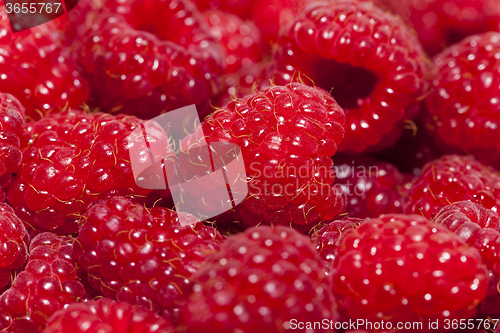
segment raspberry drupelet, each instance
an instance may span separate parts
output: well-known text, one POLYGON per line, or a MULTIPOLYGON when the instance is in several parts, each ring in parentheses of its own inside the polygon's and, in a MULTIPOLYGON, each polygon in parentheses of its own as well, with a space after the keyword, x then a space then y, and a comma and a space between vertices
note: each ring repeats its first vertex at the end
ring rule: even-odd
POLYGON ((9 94, 4 93, 0 93, 0 203, 5 201, 6 197, 5 190, 12 181, 12 174, 18 171, 21 165, 22 160, 21 145, 21 139, 25 122, 25 109, 16 98, 9 94))
MULTIPOLYGON (((246 171, 246 179, 241 179, 248 187, 248 196, 232 212, 228 213, 224 219, 241 222, 243 228, 260 224, 289 225, 307 232, 323 220, 333 219, 344 211, 346 202, 344 192, 333 184, 334 178, 333 164, 331 159, 343 138, 345 117, 343 111, 327 92, 298 83, 291 83, 285 86, 274 86, 229 103, 226 107, 219 109, 202 123, 203 135, 199 131, 186 139, 185 146, 188 152, 200 144, 202 139, 209 143, 229 142, 238 145, 241 149, 246 171)), ((209 194, 199 197, 209 203, 209 194)))
POLYGON ((0 23, 0 50, 2 57, 0 64, 0 91, 11 94, 18 99, 26 109, 26 117, 38 119, 43 115, 52 112, 57 112, 68 107, 78 107, 88 100, 90 94, 87 81, 79 71, 79 68, 68 50, 63 46, 62 37, 51 24, 42 25, 19 33, 13 33, 1 0, 0 23))
POLYGON ((410 116, 411 111, 406 109, 425 94, 427 85, 424 79, 427 72, 426 59, 419 43, 402 21, 380 9, 370 2, 351 0, 339 0, 328 2, 318 2, 307 5, 286 29, 278 41, 279 47, 274 57, 276 62, 276 73, 274 79, 277 85, 298 77, 312 85, 319 86, 330 92, 346 113, 346 137, 338 150, 359 153, 376 146, 384 147, 384 140, 393 139, 391 134, 402 127, 402 121, 410 116))
POLYGON ((460 201, 447 206, 440 210, 433 221, 443 225, 452 231, 472 247, 476 248, 480 254, 488 268, 489 286, 487 295, 484 301, 479 304, 478 307, 482 314, 495 318, 500 315, 500 293, 497 286, 500 282, 500 234, 499 230, 500 222, 500 217, 497 213, 485 208, 479 204, 468 201, 460 201))
POLYGON ((114 197, 106 201, 94 204, 82 218, 75 248, 75 256, 81 266, 88 274, 91 286, 102 292, 103 296, 142 306, 173 320, 177 320, 179 309, 191 289, 190 277, 208 255, 217 251, 224 238, 215 229, 198 222, 182 227, 176 212, 162 208, 154 208, 150 211, 122 197, 114 197))
POLYGON ((428 320, 439 320, 439 328, 444 329, 444 319, 466 319, 474 316, 477 304, 485 298, 487 290, 487 278, 486 267, 476 249, 471 248, 445 227, 431 222, 421 216, 415 215, 390 214, 363 222, 358 228, 347 231, 340 240, 332 272, 333 276, 334 291, 340 303, 340 308, 345 308, 352 320, 363 319, 374 322, 383 320, 392 322, 395 328, 397 322, 422 322, 424 331, 429 331, 428 320))
POLYGON ((330 283, 323 270, 322 262, 308 238, 285 226, 272 227, 260 226, 230 237, 218 252, 208 257, 206 262, 194 276, 193 292, 183 309, 183 319, 189 333, 201 332, 214 333, 244 332, 248 333, 273 332, 291 332, 290 319, 301 321, 320 321, 324 319, 335 322, 337 318, 335 301, 332 295, 330 283))
POLYGON ((218 78, 224 71, 225 56, 221 46, 210 33, 203 17, 189 0, 170 1, 152 0, 122 1, 110 0, 97 17, 91 28, 84 35, 81 60, 91 83, 96 104, 104 111, 132 114, 144 119, 151 118, 167 111, 196 103, 203 118, 210 110, 208 100, 218 92, 218 78))
POLYGON ((74 238, 60 237, 48 232, 37 235, 31 242, 29 251, 30 255, 25 270, 17 275, 11 288, 0 296, 0 329, 16 333, 33 333, 40 332, 45 326, 50 316, 57 311, 72 303, 78 302, 85 293, 84 286, 78 281, 76 261, 72 258, 74 238))
MULTIPOLYGON (((37 233, 41 231, 54 231, 61 234, 75 234, 78 230, 77 222, 91 202, 117 195, 129 196, 141 201, 151 191, 140 188, 135 182, 130 161, 129 150, 142 145, 141 137, 137 142, 129 138, 134 129, 144 122, 134 116, 93 113, 81 110, 67 110, 66 112, 50 115, 39 121, 29 123, 26 127, 22 144, 23 158, 23 165, 8 190, 8 201, 25 224, 30 233, 37 233)), ((165 153, 169 146, 165 132, 159 127, 151 127, 147 138, 159 156, 165 153)), ((142 162, 149 163, 149 153, 145 152, 142 162)))
POLYGON ((151 311, 141 307, 133 306, 125 302, 118 302, 105 298, 86 302, 73 304, 66 308, 58 311, 51 317, 42 333, 88 333, 92 332, 105 333, 171 333, 175 331, 173 325, 165 319, 156 315, 151 311))
POLYGON ((422 170, 422 174, 416 177, 401 190, 404 198, 403 212, 409 214, 419 214, 431 219, 442 208, 454 202, 468 200, 480 203, 486 208, 491 209, 497 213, 500 206, 500 174, 492 168, 483 165, 472 157, 456 155, 446 155, 438 159, 427 164, 422 170))
POLYGON ((431 77, 432 91, 425 101, 428 112, 427 127, 438 139, 448 146, 473 155, 484 164, 495 164, 500 167, 500 118, 499 81, 496 76, 500 68, 498 61, 500 54, 500 32, 489 32, 484 34, 471 36, 461 42, 448 48, 434 58, 434 66, 431 77))

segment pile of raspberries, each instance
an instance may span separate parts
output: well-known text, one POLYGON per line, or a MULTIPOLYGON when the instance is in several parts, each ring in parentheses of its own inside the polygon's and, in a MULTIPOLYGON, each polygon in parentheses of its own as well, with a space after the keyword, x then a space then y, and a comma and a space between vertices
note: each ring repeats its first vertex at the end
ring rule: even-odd
POLYGON ((500 333, 500 2, 496 0, 82 0, 64 15, 52 20, 49 13, 16 13, 17 24, 9 11, 30 4, 19 0, 0 0, 0 333, 134 333, 437 332, 500 333), (35 27, 16 32, 16 24, 35 27), (198 113, 185 116, 188 109, 198 113))

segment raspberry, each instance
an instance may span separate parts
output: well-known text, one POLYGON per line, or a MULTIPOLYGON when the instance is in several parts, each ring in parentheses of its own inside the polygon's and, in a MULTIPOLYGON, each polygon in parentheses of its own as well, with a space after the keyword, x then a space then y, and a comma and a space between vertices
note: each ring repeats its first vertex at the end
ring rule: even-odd
POLYGON ((485 267, 478 252, 467 246, 464 242, 445 227, 433 223, 418 215, 389 214, 379 218, 366 221, 357 228, 347 231, 338 244, 338 253, 333 266, 333 278, 334 290, 341 304, 353 320, 360 319, 376 322, 384 321, 393 323, 395 328, 398 322, 409 323, 422 322, 425 330, 429 320, 439 320, 439 329, 444 329, 444 319, 464 319, 474 317, 476 309, 475 305, 485 297, 487 289, 487 277, 485 267))
POLYGON ((473 154, 477 159, 486 164, 500 163, 500 138, 499 134, 500 120, 498 113, 498 97, 500 89, 495 80, 495 75, 500 69, 497 58, 500 53, 500 33, 491 32, 480 35, 471 36, 460 43, 450 47, 435 57, 432 75, 432 91, 425 101, 429 114, 427 127, 432 131, 447 145, 459 149, 464 152, 473 154))
POLYGON ((432 56, 441 51, 445 47, 459 42, 466 37, 470 35, 486 32, 492 30, 498 31, 500 22, 500 6, 496 0, 437 0, 421 0, 417 1, 409 0, 376 0, 375 3, 386 7, 409 22, 416 31, 424 49, 428 54, 432 56))
POLYGON ((144 119, 153 117, 167 111, 191 104, 199 104, 201 114, 207 110, 206 105, 209 98, 217 93, 218 77, 223 71, 225 58, 223 50, 210 34, 201 15, 188 0, 170 1, 151 0, 143 1, 125 1, 111 0, 106 2, 106 7, 84 37, 82 53, 82 62, 91 82, 97 105, 106 111, 133 114, 144 119))
POLYGON ((402 125, 402 121, 411 113, 405 110, 428 90, 423 79, 427 71, 424 54, 419 43, 404 24, 394 16, 381 10, 370 2, 351 0, 330 2, 318 2, 306 6, 285 31, 278 41, 279 47, 274 57, 277 63, 275 81, 278 85, 290 81, 291 77, 298 77, 331 92, 333 96, 346 113, 346 137, 339 150, 359 153, 380 144, 402 125))
POLYGON ((157 316, 152 312, 141 307, 132 306, 124 302, 118 302, 105 298, 97 300, 74 304, 63 310, 56 312, 50 319, 43 333, 79 333, 88 332, 111 333, 173 333, 174 329, 173 325, 165 319, 157 316))
POLYGON ((488 293, 484 301, 478 305, 479 310, 483 313, 490 316, 496 316, 500 315, 500 295, 497 286, 500 281, 500 235, 499 231, 500 219, 497 213, 485 208, 479 204, 466 201, 463 201, 454 203, 443 208, 434 218, 434 222, 442 224, 452 231, 470 245, 478 250, 482 257, 483 261, 488 266, 489 284, 488 293))
POLYGON ((194 276, 194 286, 188 302, 183 309, 183 318, 189 332, 240 332, 253 333, 262 332, 264 327, 267 332, 281 332, 288 331, 290 320, 307 321, 336 320, 337 315, 329 281, 324 273, 321 261, 313 246, 306 237, 284 226, 274 227, 260 226, 231 237, 224 243, 220 251, 211 255, 202 267, 194 276))
MULTIPOLYGON (((130 196, 140 200, 151 191, 139 188, 135 183, 130 162, 129 149, 133 149, 136 143, 129 142, 128 135, 143 122, 133 116, 100 114, 94 114, 79 110, 69 110, 63 113, 54 114, 27 125, 22 145, 23 153, 23 166, 8 191, 8 200, 20 218, 24 221, 31 232, 52 231, 63 234, 73 234, 77 232, 77 220, 91 202, 117 195, 130 196)), ((163 154, 168 146, 166 135, 160 127, 155 134, 152 125, 148 140, 159 154, 163 154)))
POLYGON ((325 271, 329 274, 333 262, 336 256, 338 243, 340 238, 346 231, 359 226, 364 220, 350 217, 336 220, 329 222, 313 232, 310 236, 311 241, 318 252, 325 265, 325 271))
POLYGON ((244 21, 235 15, 216 10, 212 10, 203 13, 210 27, 210 32, 223 46, 226 56, 226 73, 236 73, 242 69, 247 68, 258 62, 262 61, 264 55, 266 51, 265 46, 261 41, 260 31, 257 28, 251 21, 244 21))
POLYGON ((2 56, 2 60, 0 64, 0 91, 12 94, 24 105, 28 117, 39 119, 41 115, 69 107, 78 107, 88 99, 89 95, 88 81, 78 72, 78 67, 71 57, 70 52, 63 47, 61 36, 51 29, 52 25, 44 25, 19 33, 12 33, 7 14, 3 6, 0 12, 0 49, 2 56))
POLYGON ((201 11, 205 11, 213 9, 218 9, 224 12, 232 13, 237 15, 243 19, 249 19, 253 5, 251 0, 192 0, 201 11))
POLYGON ((428 218, 432 217, 443 207, 451 203, 459 201, 468 200, 480 203, 485 207, 497 212, 500 204, 500 175, 491 168, 483 165, 472 157, 455 155, 447 155, 428 164, 423 168, 421 175, 417 177, 406 187, 402 190, 404 197, 403 212, 410 213, 420 214, 428 218))
MULTIPOLYGON (((241 148, 246 170, 249 194, 243 202, 236 206, 230 221, 241 221, 244 226, 254 226, 262 223, 291 225, 308 231, 322 220, 332 219, 343 212, 345 208, 345 196, 341 190, 333 186, 334 174, 330 157, 334 155, 344 133, 344 113, 335 101, 324 90, 312 88, 298 83, 292 83, 285 86, 275 86, 230 103, 224 109, 219 109, 202 123, 204 137, 199 132, 184 141, 185 152, 191 152, 201 140, 196 143, 196 138, 204 138, 207 143, 226 142, 237 144, 241 148)), ((210 192, 199 199, 199 204, 210 202, 210 192)), ((184 178, 191 179, 189 172, 184 178)))
POLYGON ((150 211, 122 197, 114 197, 104 202, 93 205, 82 218, 78 238, 78 244, 75 248, 75 256, 82 268, 89 273, 91 287, 101 291, 104 296, 133 304, 140 305, 169 318, 176 319, 178 309, 190 288, 190 278, 207 255, 218 250, 223 238, 216 230, 201 223, 181 227, 176 213, 168 209, 154 208, 150 211))
POLYGON ((66 237, 59 237, 49 232, 40 234, 33 239, 30 245, 30 256, 25 270, 16 277, 11 288, 0 297, 0 329, 12 332, 40 332, 43 328, 52 314, 70 304, 78 301, 84 294, 84 289, 81 283, 77 281, 76 264, 72 257, 73 247, 73 239, 66 237))
POLYGON ((350 216, 359 218, 376 217, 383 214, 394 213, 402 213, 402 203, 403 199, 399 191, 399 187, 401 187, 406 179, 395 166, 387 162, 380 162, 368 156, 360 155, 356 156, 342 155, 333 157, 336 179, 335 183, 340 185, 348 197, 346 211, 350 216))
POLYGON ((20 150, 20 137, 22 136, 24 123, 25 109, 16 98, 9 94, 0 93, 0 202, 5 202, 5 195, 4 190, 10 183, 12 178, 12 174, 16 172, 20 168, 22 160, 22 154, 20 150))
POLYGON ((29 236, 22 222, 15 214, 12 208, 6 204, 0 202, 0 230, 2 230, 0 237, 0 290, 3 290, 4 288, 9 286, 14 274, 26 263, 28 253, 27 249, 27 245, 29 242, 29 236))

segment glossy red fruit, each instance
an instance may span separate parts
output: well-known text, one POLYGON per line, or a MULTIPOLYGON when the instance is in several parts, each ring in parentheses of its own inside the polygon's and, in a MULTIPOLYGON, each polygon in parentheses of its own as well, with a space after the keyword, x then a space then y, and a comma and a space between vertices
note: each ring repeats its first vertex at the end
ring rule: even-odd
POLYGON ((409 323, 422 322, 422 331, 432 331, 428 326, 428 321, 439 320, 439 329, 445 329, 444 320, 463 319, 472 318, 476 311, 475 305, 483 300, 487 291, 487 279, 486 268, 479 253, 464 242, 445 227, 433 223, 418 215, 389 214, 377 219, 368 220, 355 229, 347 231, 338 243, 338 254, 333 265, 333 277, 334 291, 340 302, 340 306, 346 309, 352 320, 362 319, 375 322, 390 321, 395 328, 398 322, 409 323))
POLYGON ((265 55, 267 47, 262 41, 261 33, 252 21, 244 21, 235 15, 217 10, 211 10, 203 13, 209 26, 209 31, 222 45, 226 56, 225 61, 226 68, 225 73, 236 73, 241 70, 248 68, 261 61, 265 55))
POLYGON ((12 208, 6 204, 0 202, 0 228, 1 232, 0 237, 0 291, 10 287, 11 283, 15 276, 26 262, 28 257, 28 251, 27 247, 29 243, 29 236, 22 222, 15 214, 12 208))
POLYGON ((218 76, 223 73, 225 57, 222 48, 210 34, 203 17, 189 0, 171 1, 156 0, 124 1, 112 0, 106 2, 105 8, 100 12, 91 28, 85 33, 81 55, 83 66, 91 82, 95 103, 104 111, 132 114, 144 119, 151 118, 165 112, 196 103, 202 116, 211 111, 207 100, 218 92, 218 76))
POLYGON ((391 163, 376 160, 366 155, 338 155, 333 158, 336 179, 334 184, 338 184, 347 195, 347 203, 346 212, 350 217, 363 218, 369 218, 377 217, 383 214, 396 213, 402 213, 403 199, 400 189, 408 179, 391 163))
POLYGON ((198 222, 192 225, 182 226, 176 212, 167 209, 154 208, 150 211, 122 197, 115 197, 103 202, 97 203, 91 207, 81 219, 75 252, 75 256, 82 268, 88 273, 91 286, 107 297, 142 306, 177 321, 179 307, 183 304, 191 286, 190 280, 192 275, 208 255, 218 250, 224 238, 215 229, 198 222))
POLYGON ((329 222, 313 231, 310 236, 311 241, 318 252, 325 265, 325 272, 329 273, 331 271, 332 265, 337 254, 337 249, 340 239, 344 233, 351 229, 356 228, 365 220, 351 217, 345 217, 329 222))
POLYGON ((500 33, 490 32, 484 34, 472 36, 457 44, 450 47, 435 57, 431 80, 433 90, 425 101, 428 112, 427 127, 441 141, 446 145, 466 153, 473 154, 477 159, 486 164, 496 164, 500 166, 500 117, 498 111, 500 107, 498 97, 500 90, 496 74, 500 69, 497 59, 500 54, 500 33))
POLYGON ((35 237, 31 242, 29 251, 30 255, 28 262, 24 271, 20 273, 15 277, 12 287, 0 296, 0 329, 15 333, 40 332, 45 326, 49 318, 52 314, 68 305, 79 301, 85 292, 84 288, 81 283, 77 281, 77 267, 72 255, 73 251, 73 239, 66 237, 59 237, 51 233, 42 233, 35 237))
POLYGON ((0 64, 0 91, 11 94, 18 99, 26 109, 26 115, 30 118, 39 119, 41 115, 59 111, 69 107, 78 107, 89 99, 89 88, 86 79, 82 76, 76 63, 69 52, 62 44, 62 37, 51 24, 42 25, 19 33, 13 34, 6 11, 2 9, 0 13, 0 50, 2 57, 0 64))
POLYGON ((22 160, 21 145, 20 139, 22 135, 25 121, 25 109, 17 99, 10 94, 0 93, 0 202, 4 202, 6 197, 4 191, 8 186, 12 179, 12 174, 16 172, 20 168, 22 160))
POLYGON ((500 174, 491 168, 483 165, 472 157, 455 155, 447 155, 427 164, 423 169, 421 175, 417 177, 402 190, 404 198, 403 211, 408 214, 411 213, 422 215, 431 219, 440 209, 449 204, 458 201, 469 200, 480 203, 486 208, 491 209, 497 213, 500 206, 500 174))
POLYGON ((477 249, 481 255, 484 262, 488 268, 489 284, 488 293, 484 301, 478 305, 478 309, 484 314, 496 318, 500 313, 500 293, 497 286, 500 281, 500 234, 499 230, 500 222, 500 217, 497 213, 485 208, 479 204, 468 201, 460 201, 447 206, 440 210, 434 219, 434 222, 442 224, 451 230, 471 246, 477 249))
MULTIPOLYGON (((23 155, 23 165, 8 191, 8 200, 18 215, 25 223, 30 232, 53 231, 63 234, 76 234, 78 226, 77 222, 91 202, 117 195, 129 196, 141 200, 152 191, 139 188, 135 182, 131 166, 129 150, 142 143, 145 138, 128 138, 132 131, 144 122, 132 116, 92 113, 80 110, 69 110, 63 113, 53 114, 39 121, 29 123, 26 127, 22 145, 23 155)), ((166 135, 159 126, 155 130, 152 125, 147 139, 159 154, 163 154, 168 146, 166 135)), ((144 163, 151 163, 150 158, 145 158, 144 163)), ((147 151, 143 155, 150 156, 147 151)))
POLYGON ((357 153, 365 151, 371 147, 384 147, 385 141, 392 138, 391 134, 403 127, 402 120, 409 118, 412 109, 406 109, 425 94, 427 85, 424 79, 427 71, 425 57, 418 41, 400 20, 367 1, 340 0, 329 2, 317 2, 306 6, 287 28, 278 41, 279 46, 275 55, 276 67, 275 83, 282 84, 295 78, 329 91, 346 113, 346 136, 339 150, 357 153))
POLYGON ((220 251, 211 255, 203 266, 194 276, 194 286, 188 302, 183 309, 183 319, 189 333, 198 332, 216 332, 220 333, 239 332, 253 333, 262 332, 263 328, 269 332, 291 332, 290 325, 291 318, 300 321, 319 321, 326 319, 335 323, 337 316, 335 303, 328 280, 323 270, 322 262, 308 238, 284 226, 274 227, 260 226, 231 237, 224 243, 220 251))
POLYGON ((500 4, 495 0, 420 0, 416 1, 412 0, 374 0, 376 4, 387 8, 407 21, 415 30, 426 52, 432 56, 443 50, 446 47, 459 42, 463 39, 468 36, 493 30, 498 31, 500 27, 500 4))
POLYGON ((50 319, 43 333, 85 333, 89 332, 106 333, 174 333, 174 326, 165 319, 157 316, 151 311, 141 307, 133 306, 125 302, 117 302, 106 298, 102 298, 97 300, 74 304, 55 313, 50 319))
MULTIPOLYGON (((200 131, 186 139, 183 145, 188 153, 205 143, 227 142, 237 144, 241 149, 246 171, 246 179, 241 179, 248 187, 248 195, 245 200, 235 207, 234 212, 225 215, 229 221, 240 221, 242 227, 254 226, 263 223, 277 225, 291 225, 308 231, 323 220, 333 219, 345 210, 345 197, 342 191, 333 185, 334 177, 331 158, 336 152, 338 144, 343 140, 345 114, 332 97, 321 89, 317 89, 298 83, 292 83, 285 86, 275 86, 247 96, 240 100, 229 103, 226 107, 219 109, 202 123, 203 135, 200 131)), ((210 193, 200 194, 197 204, 211 203, 210 193)))

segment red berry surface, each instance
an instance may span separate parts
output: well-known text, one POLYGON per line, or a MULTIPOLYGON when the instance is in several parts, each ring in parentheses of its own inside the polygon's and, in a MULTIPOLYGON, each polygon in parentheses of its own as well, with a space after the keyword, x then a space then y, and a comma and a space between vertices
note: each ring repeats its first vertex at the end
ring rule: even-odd
POLYGON ((334 183, 340 185, 343 190, 347 195, 347 204, 346 213, 351 217, 363 218, 372 217, 377 217, 383 214, 396 213, 402 213, 403 198, 400 192, 400 188, 407 178, 400 173, 396 166, 390 163, 376 160, 366 155, 358 155, 354 156, 346 155, 338 155, 333 158, 336 179, 334 183))
POLYGON ((449 204, 458 201, 469 200, 477 202, 487 208, 497 212, 500 204, 500 175, 495 170, 480 163, 472 157, 455 155, 447 155, 427 164, 423 169, 421 175, 417 177, 402 190, 404 198, 403 212, 408 213, 419 214, 431 219, 440 209, 449 204))
MULTIPOLYGON (((240 100, 231 102, 225 107, 218 110, 202 124, 204 136, 198 132, 185 142, 188 152, 202 141, 196 138, 204 138, 207 143, 226 142, 237 144, 241 149, 245 165, 247 179, 240 179, 248 183, 248 197, 236 207, 231 220, 241 222, 245 227, 254 226, 262 223, 290 225, 309 230, 323 220, 332 219, 343 212, 345 208, 345 197, 342 191, 333 185, 334 176, 331 159, 343 137, 345 116, 342 110, 331 96, 321 89, 317 89, 298 83, 292 83, 285 86, 275 86, 247 96, 240 100)), ((211 199, 209 194, 199 196, 198 205, 211 199)))
POLYGON ((424 330, 429 330, 427 326, 428 320, 439 320, 441 329, 444 329, 444 319, 465 319, 473 317, 476 311, 475 305, 485 298, 487 290, 487 278, 486 269, 477 250, 471 248, 445 227, 432 223, 421 216, 414 215, 390 214, 379 218, 366 221, 357 228, 346 232, 338 244, 338 254, 335 260, 333 270, 333 281, 335 294, 352 319, 362 319, 380 322, 382 320, 390 322, 396 327, 397 322, 409 323, 422 322, 424 330))
POLYGON ((18 274, 14 280, 12 287, 0 296, 0 329, 16 333, 34 333, 39 332, 43 329, 51 315, 71 303, 78 302, 85 292, 83 285, 77 281, 77 267, 72 255, 73 249, 73 239, 66 237, 60 237, 48 232, 37 235, 31 242, 29 251, 30 255, 28 262, 24 271, 18 274))
POLYGON ((311 233, 310 237, 311 241, 316 248, 325 264, 325 271, 329 273, 337 252, 337 247, 341 237, 344 233, 351 229, 358 227, 364 220, 362 219, 350 217, 345 217, 327 223, 311 233))
POLYGON ((435 57, 431 80, 433 90, 427 98, 426 103, 428 114, 427 128, 436 134, 444 144, 459 149, 464 152, 473 154, 477 159, 486 164, 500 164, 500 119, 499 112, 500 108, 498 71, 500 67, 497 59, 500 55, 500 33, 493 32, 471 36, 458 44, 451 46, 435 57))
POLYGON ((334 300, 328 280, 323 270, 322 262, 308 238, 284 226, 274 227, 260 226, 229 238, 223 245, 220 251, 208 257, 206 263, 194 276, 194 286, 188 302, 183 309, 183 318, 188 332, 238 332, 255 333, 265 331, 270 332, 290 332, 290 321, 293 317, 299 321, 320 321, 326 319, 335 321, 337 317, 334 300))
POLYGON ((16 98, 9 94, 4 93, 0 93, 0 202, 4 202, 6 197, 4 190, 5 190, 12 180, 12 174, 16 172, 20 168, 22 160, 21 145, 20 139, 22 135, 25 122, 25 109, 16 98))
POLYGON ((30 118, 39 119, 41 115, 51 112, 56 112, 68 107, 78 107, 89 98, 89 89, 87 81, 80 72, 76 63, 72 58, 70 53, 62 44, 62 37, 50 24, 37 27, 18 33, 13 33, 6 13, 3 6, 0 12, 0 50, 2 57, 0 64, 0 91, 11 94, 18 99, 26 109, 26 115, 30 118))
POLYGON ((401 121, 410 115, 405 109, 422 96, 426 89, 424 78, 427 71, 425 58, 419 43, 406 26, 399 19, 368 2, 351 0, 326 2, 316 2, 305 7, 284 32, 278 42, 279 47, 275 55, 276 69, 275 81, 278 85, 289 81, 294 77, 298 77, 312 85, 319 86, 330 92, 346 113, 346 137, 341 146, 340 150, 358 153, 381 144, 403 125, 401 121))
POLYGON ((29 242, 29 236, 22 222, 15 214, 12 208, 6 204, 0 203, 0 279, 0 290, 2 290, 6 287, 10 287, 10 284, 17 272, 26 262, 28 255, 28 251, 27 247, 29 242))
POLYGON ((151 118, 164 112, 192 104, 199 104, 201 113, 207 113, 208 99, 217 93, 218 85, 218 76, 223 73, 225 58, 222 48, 211 35, 204 19, 191 2, 187 0, 172 1, 150 0, 126 1, 110 0, 84 37, 81 59, 92 86, 95 103, 105 111, 133 114, 141 118, 151 118))
POLYGON ((140 305, 174 320, 178 314, 178 310, 189 290, 191 276, 208 255, 218 250, 224 238, 214 228, 198 223, 182 227, 175 211, 161 208, 154 208, 150 211, 122 197, 114 197, 104 202, 93 205, 82 218, 75 248, 75 256, 82 268, 88 272, 90 285, 101 292, 104 296, 133 304, 140 305))
POLYGON ((98 300, 73 304, 66 308, 55 313, 50 319, 43 333, 88 333, 92 332, 101 333, 174 333, 174 328, 172 324, 163 318, 157 316, 151 311, 141 307, 133 306, 125 302, 117 302, 106 298, 102 298, 98 300))
POLYGON ((210 28, 210 32, 222 45, 226 55, 225 62, 226 68, 225 73, 236 73, 242 69, 247 68, 262 60, 266 52, 266 46, 262 41, 261 33, 252 21, 245 21, 235 15, 217 10, 211 10, 203 13, 210 28))
MULTIPOLYGON (((72 234, 77 232, 77 221, 80 214, 84 213, 89 204, 97 200, 117 195, 131 196, 139 200, 152 191, 139 188, 135 183, 131 166, 129 149, 134 148, 136 141, 130 141, 128 135, 143 122, 136 117, 123 115, 114 116, 108 114, 92 113, 80 110, 69 110, 63 113, 53 114, 38 121, 27 124, 22 145, 23 155, 23 166, 9 188, 8 201, 30 230, 38 232, 55 230, 63 234, 72 234)), ((148 135, 148 140, 156 152, 163 154, 168 146, 166 135, 160 127, 155 131, 152 125, 148 135)), ((139 147, 145 138, 138 138, 139 147)), ((146 158, 143 162, 150 163, 150 159, 146 158)))
POLYGON ((434 222, 442 224, 451 230, 471 246, 478 250, 488 268, 489 284, 488 293, 484 301, 477 306, 481 312, 495 318, 500 314, 500 291, 498 291, 498 285, 500 282, 500 235, 499 231, 500 219, 498 214, 490 210, 485 208, 479 204, 468 201, 460 201, 444 207, 436 216, 434 222))
POLYGON ((418 35, 420 41, 426 52, 432 56, 441 51, 447 46, 457 43, 466 37, 475 34, 489 31, 491 30, 498 31, 500 22, 500 4, 495 0, 420 0, 416 1, 412 0, 375 0, 374 2, 389 9, 409 22, 418 35))

